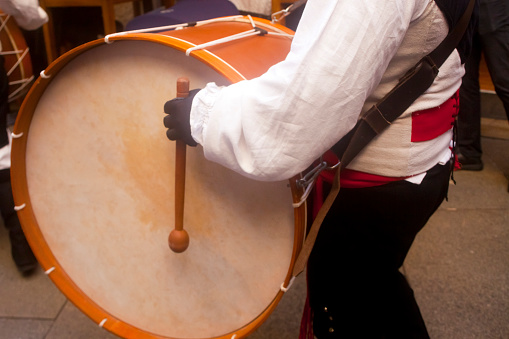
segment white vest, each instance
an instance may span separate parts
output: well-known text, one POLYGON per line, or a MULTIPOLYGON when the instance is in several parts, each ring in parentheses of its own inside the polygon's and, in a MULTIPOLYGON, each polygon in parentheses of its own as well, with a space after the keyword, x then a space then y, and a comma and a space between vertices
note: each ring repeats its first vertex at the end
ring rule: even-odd
MULTIPOLYGON (((426 107, 426 102, 447 93, 447 98, 452 97, 461 85, 460 77, 457 73, 464 72, 458 52, 454 51, 442 66, 438 75, 431 87, 406 111, 390 126, 370 143, 352 162, 348 168, 368 173, 392 177, 402 177, 422 173, 435 165, 450 154, 450 146, 452 138, 452 128, 447 132, 432 140, 420 142, 411 142, 412 128, 412 113, 426 107)), ((364 104, 363 113, 367 110, 393 88, 404 74, 424 56, 430 53, 445 37, 443 32, 447 32, 447 23, 442 13, 437 6, 428 6, 425 13, 417 20, 413 22, 395 56, 390 63, 379 85, 373 93, 364 104), (416 46, 422 46, 418 50, 416 46), (408 51, 414 51, 411 55, 408 51)))

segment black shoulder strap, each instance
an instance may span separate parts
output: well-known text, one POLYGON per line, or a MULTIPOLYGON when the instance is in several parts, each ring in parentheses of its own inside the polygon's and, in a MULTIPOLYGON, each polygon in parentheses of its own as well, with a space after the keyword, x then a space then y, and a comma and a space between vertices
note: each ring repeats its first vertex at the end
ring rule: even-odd
POLYGON ((397 118, 421 95, 430 87, 437 75, 441 66, 456 47, 463 36, 469 23, 476 0, 470 0, 468 6, 457 25, 440 44, 436 49, 422 59, 411 69, 406 74, 392 90, 376 104, 361 116, 354 128, 331 148, 341 161, 341 168, 345 168, 353 159, 375 136, 379 134, 397 118))
POLYGON ((345 167, 360 151, 367 144, 410 106, 433 82, 439 68, 456 47, 468 26, 474 5, 476 0, 471 0, 462 17, 456 26, 436 49, 425 57, 402 78, 396 87, 379 102, 366 112, 353 129, 332 148, 341 160, 340 166, 334 178, 331 190, 314 220, 301 250, 294 265, 292 275, 297 276, 304 270, 308 259, 313 247, 321 225, 340 190, 339 178, 341 169, 345 167))

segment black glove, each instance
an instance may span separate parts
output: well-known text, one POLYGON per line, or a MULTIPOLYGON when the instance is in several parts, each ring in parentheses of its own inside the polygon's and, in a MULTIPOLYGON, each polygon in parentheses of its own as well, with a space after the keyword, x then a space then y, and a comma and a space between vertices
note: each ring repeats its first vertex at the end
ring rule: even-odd
POLYGON ((165 103, 164 112, 169 115, 164 117, 164 126, 168 128, 166 133, 168 138, 171 140, 181 140, 190 146, 196 146, 197 144, 191 135, 190 120, 190 114, 193 98, 200 89, 195 89, 189 92, 189 96, 185 98, 175 98, 165 103))

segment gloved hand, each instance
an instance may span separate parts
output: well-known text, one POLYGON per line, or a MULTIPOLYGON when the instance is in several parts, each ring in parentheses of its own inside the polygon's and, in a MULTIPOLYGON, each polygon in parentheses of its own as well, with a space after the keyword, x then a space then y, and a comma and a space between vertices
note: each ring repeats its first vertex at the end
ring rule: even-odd
POLYGON ((190 114, 193 98, 200 89, 194 89, 189 92, 189 96, 185 98, 175 98, 165 103, 164 112, 169 115, 164 117, 164 126, 168 128, 166 133, 168 138, 171 140, 181 140, 188 145, 193 147, 197 145, 196 141, 191 137, 190 118, 190 114))

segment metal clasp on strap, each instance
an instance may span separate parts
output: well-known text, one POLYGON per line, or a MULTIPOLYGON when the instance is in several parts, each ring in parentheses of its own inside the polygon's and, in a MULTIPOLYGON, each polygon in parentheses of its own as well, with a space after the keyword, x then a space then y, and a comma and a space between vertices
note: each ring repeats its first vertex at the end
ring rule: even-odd
POLYGON ((296 180, 297 187, 304 189, 304 193, 301 198, 299 202, 293 204, 293 207, 296 208, 300 207, 307 199, 311 191, 315 184, 318 177, 322 171, 327 170, 332 170, 337 168, 341 164, 339 162, 331 167, 326 161, 323 161, 323 158, 320 158, 320 163, 307 173, 300 179, 296 180))
POLYGON ((288 7, 284 9, 274 13, 271 15, 272 21, 272 23, 277 23, 279 22, 291 13, 291 9, 294 5, 293 4, 288 7))
POLYGON ((277 23, 293 12, 295 10, 306 3, 308 1, 306 0, 298 0, 296 1, 295 1, 289 6, 287 8, 277 12, 273 13, 271 17, 272 19, 272 23, 277 23))

